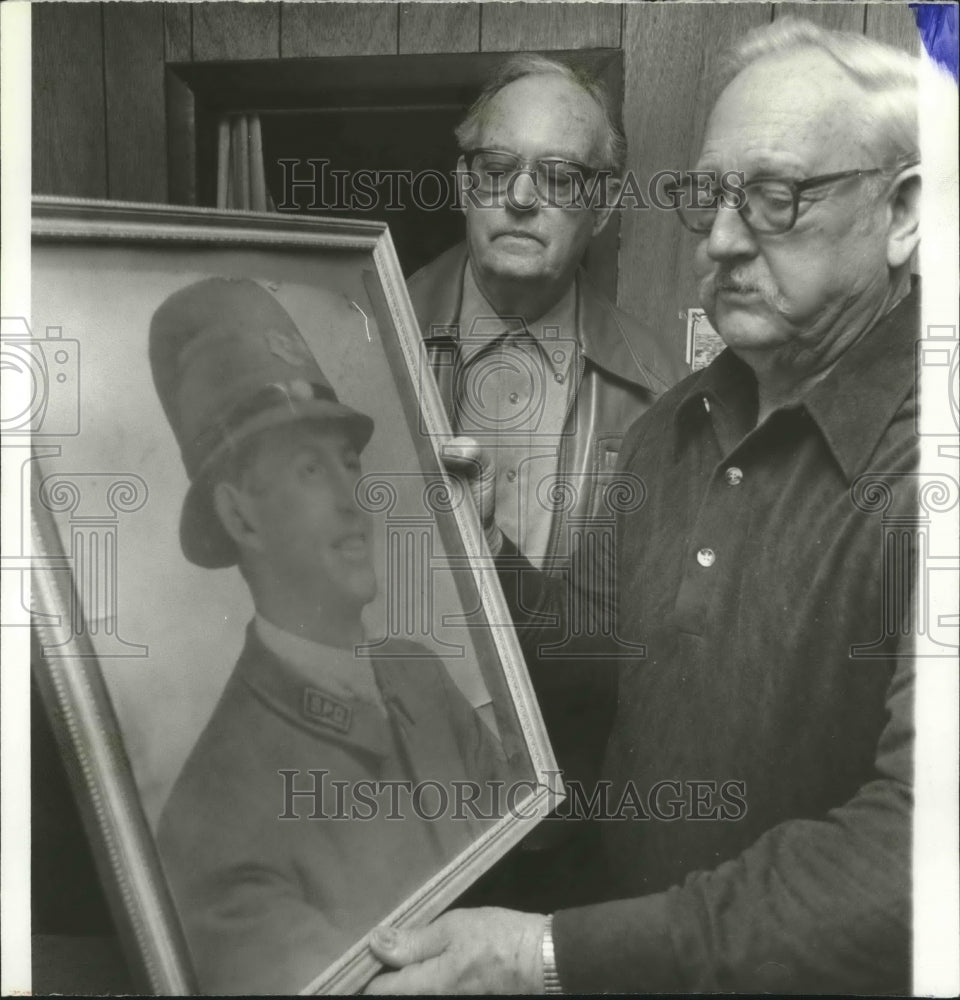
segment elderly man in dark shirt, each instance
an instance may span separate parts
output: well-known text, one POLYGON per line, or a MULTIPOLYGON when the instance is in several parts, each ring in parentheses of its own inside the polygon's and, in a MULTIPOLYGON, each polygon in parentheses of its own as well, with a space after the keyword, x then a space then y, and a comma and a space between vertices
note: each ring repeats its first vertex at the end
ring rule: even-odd
MULTIPOLYGON (((743 199, 719 198, 706 208, 686 181, 675 192, 681 221, 697 235, 702 304, 728 347, 708 368, 686 379, 632 426, 621 452, 621 469, 644 476, 646 503, 618 519, 615 567, 618 648, 607 649, 620 685, 601 773, 609 783, 604 801, 621 820, 600 824, 609 874, 594 903, 544 916, 500 910, 454 911, 419 933, 385 930, 375 948, 392 970, 373 982, 372 991, 730 991, 897 992, 909 990, 912 685, 911 650, 884 618, 885 601, 909 608, 909 573, 897 580, 883 553, 881 516, 909 516, 915 505, 916 399, 913 355, 920 315, 909 263, 919 239, 915 60, 872 41, 785 19, 743 40, 707 125, 698 171, 743 173, 743 199)), ((523 636, 553 733, 576 720, 579 673, 587 668, 599 689, 613 671, 548 658, 556 635, 531 621, 523 636)), ((555 583, 529 570, 519 575, 519 607, 564 613, 565 597, 555 583)), ((489 538, 506 567, 520 565, 515 548, 488 518, 489 538)), ((482 476, 475 491, 482 508, 490 507, 482 476)))

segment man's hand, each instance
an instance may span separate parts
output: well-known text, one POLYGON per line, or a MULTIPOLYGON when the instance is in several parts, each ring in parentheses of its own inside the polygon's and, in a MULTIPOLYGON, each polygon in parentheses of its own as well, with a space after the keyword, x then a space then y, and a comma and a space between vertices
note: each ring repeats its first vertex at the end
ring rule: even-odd
POLYGON ((530 994, 543 992, 541 939, 546 920, 544 915, 523 913, 499 908, 451 910, 426 927, 413 930, 398 930, 387 927, 378 928, 371 937, 370 946, 376 957, 397 971, 386 971, 371 981, 364 991, 368 994, 530 994))
POLYGON ((500 551, 503 536, 495 520, 496 492, 496 466, 489 453, 481 449, 477 442, 469 437, 454 437, 442 447, 441 456, 449 472, 466 482, 474 501, 490 551, 495 555, 500 551))

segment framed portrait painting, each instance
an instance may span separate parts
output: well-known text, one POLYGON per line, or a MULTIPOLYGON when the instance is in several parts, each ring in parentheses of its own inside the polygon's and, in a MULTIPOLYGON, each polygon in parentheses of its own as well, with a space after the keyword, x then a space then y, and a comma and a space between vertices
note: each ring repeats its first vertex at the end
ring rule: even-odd
POLYGON ((560 800, 556 767, 471 499, 445 472, 438 456, 449 432, 385 224, 37 198, 34 208, 31 327, 5 331, 5 352, 13 351, 34 388, 21 425, 33 444, 17 473, 31 510, 37 681, 58 736, 116 916, 147 990, 160 993, 304 993, 357 991, 378 971, 366 938, 379 923, 418 924, 435 917, 560 800))

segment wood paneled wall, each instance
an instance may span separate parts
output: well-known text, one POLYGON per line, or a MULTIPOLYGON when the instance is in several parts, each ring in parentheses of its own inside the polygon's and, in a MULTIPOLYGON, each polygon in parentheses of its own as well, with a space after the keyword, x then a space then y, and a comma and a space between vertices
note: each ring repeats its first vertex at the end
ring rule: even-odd
MULTIPOLYGON (((662 3, 337 3, 40 3, 33 6, 34 188, 36 192, 154 202, 168 200, 168 157, 176 157, 184 137, 166 134, 164 65, 207 61, 270 60, 345 55, 606 48, 624 48, 624 119, 632 164, 644 181, 657 169, 687 167, 694 161, 711 99, 709 75, 718 51, 745 30, 789 13, 833 27, 857 31, 918 52, 918 35, 906 3, 748 3, 733 5, 662 3)), ((623 212, 619 264, 620 306, 674 332, 680 353, 686 326, 679 313, 697 302, 691 265, 692 243, 670 213, 630 210, 623 212)))
POLYGON ((289 59, 331 56, 541 50, 621 46, 621 4, 591 3, 364 3, 315 1, 308 3, 44 3, 33 6, 34 140, 34 191, 42 193, 163 202, 167 197, 167 141, 164 111, 164 65, 170 63, 289 59))

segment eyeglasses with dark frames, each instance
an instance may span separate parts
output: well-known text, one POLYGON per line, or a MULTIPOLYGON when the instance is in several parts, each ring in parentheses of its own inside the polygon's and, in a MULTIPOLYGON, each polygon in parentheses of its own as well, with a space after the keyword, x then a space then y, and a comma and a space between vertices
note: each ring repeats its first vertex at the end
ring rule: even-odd
POLYGON ((531 177, 538 195, 549 204, 570 207, 580 205, 587 195, 586 187, 601 174, 612 176, 612 172, 577 161, 554 157, 528 160, 508 151, 489 148, 474 148, 463 153, 468 170, 476 176, 479 191, 486 194, 499 195, 510 191, 513 179, 519 172, 525 172, 531 177))
MULTIPOLYGON (((678 184, 672 185, 665 191, 684 226, 693 233, 700 235, 710 234, 720 206, 736 209, 753 232, 764 235, 778 235, 790 231, 797 221, 801 197, 807 191, 833 183, 887 172, 886 168, 859 168, 816 176, 802 180, 787 180, 779 178, 756 178, 735 188, 704 187, 697 176, 685 175, 678 184)), ((898 169, 917 165, 911 162, 898 169)))

